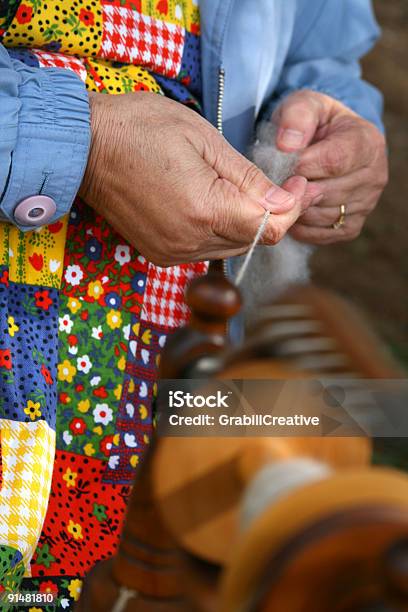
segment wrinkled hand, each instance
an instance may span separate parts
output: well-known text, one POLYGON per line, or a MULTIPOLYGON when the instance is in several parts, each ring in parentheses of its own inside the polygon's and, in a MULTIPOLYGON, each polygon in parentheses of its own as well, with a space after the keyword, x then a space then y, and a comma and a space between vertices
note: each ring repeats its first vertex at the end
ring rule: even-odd
POLYGON ((277 143, 279 148, 285 151, 303 150, 296 171, 309 180, 307 197, 312 199, 312 204, 298 220, 290 232, 293 237, 301 241, 316 244, 326 244, 354 239, 359 235, 367 216, 373 211, 388 180, 388 168, 384 137, 373 124, 363 119, 339 102, 328 96, 305 89, 288 96, 274 114, 273 119, 279 126, 277 143), (333 229, 332 225, 339 219, 341 203, 346 206, 346 223, 341 229, 333 229))
POLYGON ((169 265, 200 260, 222 258, 243 253, 249 248, 266 208, 273 212, 263 238, 265 243, 274 244, 280 240, 302 212, 302 202, 307 182, 303 177, 293 177, 281 188, 277 187, 259 170, 230 146, 209 123, 191 110, 158 94, 140 93, 114 96, 91 94, 92 145, 87 168, 79 196, 106 218, 111 225, 149 260, 159 265, 169 265))

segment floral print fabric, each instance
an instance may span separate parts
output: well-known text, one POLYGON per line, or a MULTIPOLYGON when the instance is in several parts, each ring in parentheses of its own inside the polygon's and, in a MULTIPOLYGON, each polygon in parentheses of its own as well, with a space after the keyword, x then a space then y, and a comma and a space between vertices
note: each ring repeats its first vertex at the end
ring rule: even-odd
MULTIPOLYGON (((152 265, 85 204, 78 199, 68 217, 46 227, 24 234, 11 226, 0 222, 0 597, 16 590, 55 593, 58 610, 70 610, 79 597, 83 576, 97 561, 109 557, 116 549, 133 478, 152 434, 152 408, 160 355, 169 333, 188 320, 189 313, 183 297, 188 280, 207 271, 206 262, 163 269, 152 265)), ((75 71, 90 90, 113 94, 147 90, 171 97, 198 110, 201 87, 199 52, 199 12, 195 0, 29 0, 2 3, 0 13, 0 33, 12 56, 36 68, 55 66, 75 71)), ((26 609, 36 612, 49 608, 37 605, 26 609)))

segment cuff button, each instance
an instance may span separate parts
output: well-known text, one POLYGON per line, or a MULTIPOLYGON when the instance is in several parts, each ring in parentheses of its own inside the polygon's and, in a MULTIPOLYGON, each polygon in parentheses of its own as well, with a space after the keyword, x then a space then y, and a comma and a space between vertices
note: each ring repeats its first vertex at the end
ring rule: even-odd
POLYGON ((48 196, 42 195, 36 195, 24 199, 17 205, 14 211, 14 220, 21 225, 37 227, 46 225, 53 217, 56 211, 56 205, 54 200, 48 196))

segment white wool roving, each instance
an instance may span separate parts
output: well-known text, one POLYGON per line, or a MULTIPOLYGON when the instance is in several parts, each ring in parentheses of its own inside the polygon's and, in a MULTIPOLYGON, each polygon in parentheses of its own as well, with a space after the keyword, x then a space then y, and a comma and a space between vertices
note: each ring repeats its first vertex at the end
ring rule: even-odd
POLYGON ((306 457, 299 457, 267 464, 255 475, 246 488, 240 507, 240 525, 241 531, 245 531, 266 509, 271 507, 280 499, 288 495, 295 490, 315 482, 328 478, 332 471, 328 465, 317 460, 306 457))
MULTIPOLYGON (((313 247, 297 242, 287 235, 277 246, 257 246, 252 256, 247 270, 240 286, 243 297, 243 313, 246 325, 250 324, 256 317, 260 305, 269 302, 290 286, 297 283, 305 283, 310 279, 309 260, 313 247)), ((297 153, 285 153, 277 149, 275 144, 276 136, 276 126, 271 122, 265 122, 260 124, 257 134, 257 139, 249 155, 252 161, 275 183, 280 185, 293 174, 297 159, 297 153)), ((233 259, 233 273, 235 278, 242 265, 245 255, 233 259)))

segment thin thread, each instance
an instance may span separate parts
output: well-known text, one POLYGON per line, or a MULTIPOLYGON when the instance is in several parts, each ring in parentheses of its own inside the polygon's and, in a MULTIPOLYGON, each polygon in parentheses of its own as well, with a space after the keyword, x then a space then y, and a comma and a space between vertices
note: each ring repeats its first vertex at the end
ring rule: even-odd
POLYGON ((129 600, 133 599, 138 597, 138 592, 134 590, 128 588, 124 586, 120 586, 118 596, 116 600, 112 609, 112 612, 123 612, 127 607, 129 600))
POLYGON ((265 211, 263 218, 258 228, 257 232, 250 248, 246 255, 244 260, 236 276, 235 282, 236 286, 240 285, 246 273, 253 255, 255 249, 262 237, 267 225, 269 219, 270 211, 265 211))

